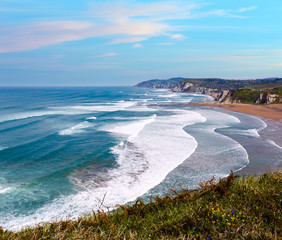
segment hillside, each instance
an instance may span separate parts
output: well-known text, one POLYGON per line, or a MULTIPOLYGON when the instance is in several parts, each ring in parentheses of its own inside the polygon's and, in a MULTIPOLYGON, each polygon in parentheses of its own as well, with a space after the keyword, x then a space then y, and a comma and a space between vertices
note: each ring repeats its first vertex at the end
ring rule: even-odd
POLYGON ((74 221, 60 221, 22 230, 18 232, 4 231, 0 226, 0 239, 18 240, 23 239, 133 239, 253 239, 281 239, 281 227, 282 223, 281 212, 281 191, 282 177, 281 172, 267 172, 258 177, 242 177, 234 176, 232 172, 227 178, 216 183, 214 179, 199 184, 202 188, 198 190, 189 191, 184 189, 179 193, 173 190, 165 198, 151 198, 150 202, 146 204, 139 199, 131 206, 122 206, 110 213, 106 213, 101 211, 74 221))
POLYGON ((145 81, 142 82, 137 84, 135 87, 148 88, 158 88, 162 89, 165 88, 170 89, 174 87, 177 83, 183 80, 184 80, 184 78, 178 77, 177 78, 173 78, 165 80, 156 79, 145 81))
POLYGON ((227 103, 250 103, 254 104, 277 103, 282 103, 282 78, 273 78, 250 80, 231 80, 215 78, 172 78, 174 79, 162 80, 151 80, 142 82, 136 85, 137 87, 156 88, 165 88, 170 89, 175 92, 181 92, 206 94, 210 95, 214 97, 215 101, 227 103))

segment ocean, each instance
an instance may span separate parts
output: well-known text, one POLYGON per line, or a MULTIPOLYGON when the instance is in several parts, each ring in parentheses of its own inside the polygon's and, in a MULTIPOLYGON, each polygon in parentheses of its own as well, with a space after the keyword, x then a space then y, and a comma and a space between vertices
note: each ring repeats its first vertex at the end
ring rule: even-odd
POLYGON ((268 139, 269 131, 266 122, 259 118, 244 114, 238 114, 214 108, 196 106, 182 107, 176 104, 193 103, 210 100, 210 96, 193 94, 174 93, 167 90, 145 89, 129 87, 77 87, 0 88, 0 225, 5 229, 16 230, 39 223, 63 219, 74 219, 99 209, 110 210, 120 205, 130 203, 140 197, 147 201, 151 195, 163 196, 172 188, 179 189, 179 183, 183 188, 196 189, 200 181, 209 180, 214 176, 218 179, 227 176, 231 169, 236 172, 246 169, 257 161, 263 165, 280 166, 282 157, 282 147, 272 139, 268 139), (268 134, 260 134, 267 130, 268 134))

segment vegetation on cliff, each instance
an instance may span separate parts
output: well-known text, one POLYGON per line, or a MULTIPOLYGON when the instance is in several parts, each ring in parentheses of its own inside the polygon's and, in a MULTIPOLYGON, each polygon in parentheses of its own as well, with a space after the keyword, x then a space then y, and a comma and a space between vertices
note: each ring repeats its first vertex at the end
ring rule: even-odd
POLYGON ((155 88, 166 88, 171 89, 176 92, 180 92, 208 94, 212 95, 218 102, 231 103, 247 103, 254 104, 277 103, 282 103, 282 78, 273 78, 250 80, 230 80, 215 78, 172 78, 174 79, 162 80, 151 80, 142 82, 137 85, 137 87, 155 88))
POLYGON ((248 89, 239 89, 235 91, 234 92, 232 96, 233 100, 238 101, 242 103, 254 104, 255 103, 263 104, 268 103, 280 103, 282 98, 282 88, 278 89, 273 88, 275 89, 266 90, 262 89, 258 90, 248 89))
POLYGON ((152 198, 150 202, 146 204, 139 199, 132 206, 122 206, 110 213, 106 213, 102 211, 98 212, 86 217, 82 217, 75 221, 60 221, 39 226, 32 228, 28 228, 16 233, 9 231, 0 230, 0 239, 122 239, 281 239, 281 189, 282 185, 281 172, 267 172, 258 177, 255 176, 243 177, 234 176, 232 172, 227 178, 216 183, 214 179, 209 181, 200 183, 201 189, 190 191, 184 189, 180 194, 171 189, 171 193, 163 198, 152 198))

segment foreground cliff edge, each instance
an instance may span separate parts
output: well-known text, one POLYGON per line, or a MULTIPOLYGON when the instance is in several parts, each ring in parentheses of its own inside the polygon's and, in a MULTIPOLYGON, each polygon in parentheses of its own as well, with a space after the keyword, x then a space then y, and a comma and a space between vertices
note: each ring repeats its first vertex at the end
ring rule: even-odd
POLYGON ((273 172, 269 171, 259 176, 238 177, 233 175, 233 171, 226 179, 217 182, 213 179, 199 184, 202 189, 190 191, 183 189, 180 193, 170 188, 171 193, 162 198, 151 198, 150 202, 146 204, 139 198, 132 206, 121 206, 115 211, 107 213, 101 211, 74 221, 59 221, 25 229, 19 232, 13 232, 0 228, 0 239, 281 239, 281 197, 282 175, 280 171, 273 172))

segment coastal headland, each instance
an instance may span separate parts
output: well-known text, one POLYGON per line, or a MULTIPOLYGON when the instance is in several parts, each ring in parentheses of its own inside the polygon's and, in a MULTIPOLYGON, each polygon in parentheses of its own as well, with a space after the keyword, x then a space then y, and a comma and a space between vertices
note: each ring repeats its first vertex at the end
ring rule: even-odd
POLYGON ((170 78, 172 79, 162 80, 155 79, 142 82, 136 85, 138 87, 161 89, 167 89, 173 92, 192 93, 203 94, 211 96, 214 100, 192 104, 182 104, 177 106, 192 106, 194 105, 218 107, 229 110, 258 116, 274 120, 280 122, 282 121, 282 78, 272 78, 248 80, 230 80, 214 78, 170 78))

